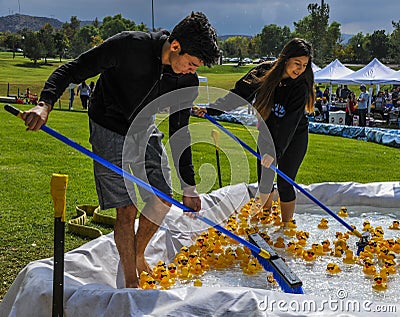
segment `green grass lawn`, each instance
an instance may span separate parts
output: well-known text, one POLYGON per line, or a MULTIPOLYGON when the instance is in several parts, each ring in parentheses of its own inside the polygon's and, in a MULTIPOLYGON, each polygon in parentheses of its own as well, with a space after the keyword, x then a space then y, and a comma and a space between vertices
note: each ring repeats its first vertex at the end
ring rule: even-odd
MULTIPOLYGON (((0 114, 0 140, 0 299, 3 297, 20 270, 31 261, 53 256, 53 207, 50 192, 50 181, 53 173, 67 174, 69 178, 67 193, 67 221, 75 216, 75 206, 79 204, 97 204, 97 199, 94 183, 91 159, 42 132, 26 132, 22 121, 4 111, 1 105, 0 114)), ((353 181, 362 183, 392 181, 398 181, 400 177, 400 169, 396 168, 400 158, 400 150, 376 144, 330 136, 311 134, 308 152, 298 175, 297 183, 306 184, 330 181, 335 182, 353 181)), ((195 144, 193 146, 193 160, 197 175, 196 179, 201 193, 206 193, 218 188, 215 172, 215 150, 211 136, 211 132, 214 126, 205 119, 192 118, 190 127, 195 144)), ((220 137, 222 177, 223 185, 241 182, 256 182, 256 162, 254 157, 247 153, 228 137, 221 132, 220 137)), ((33 74, 26 72, 26 67, 17 66, 22 63, 12 59, 4 53, 0 53, 0 61, 1 85, 9 80, 23 87, 27 86, 39 89, 55 65, 35 68, 33 74), (3 71, 10 77, 5 77, 3 71)), ((84 112, 53 111, 48 122, 49 126, 89 149, 88 115, 84 112)), ((223 81, 227 90, 248 68, 233 68, 218 66, 215 70, 201 69, 200 74, 207 76, 211 86, 223 81)), ((222 123, 240 138, 255 148, 254 136, 257 132, 254 127, 244 127, 236 124, 222 123)), ((89 240, 67 233, 65 243, 66 251, 74 249, 89 240)), ((164 114, 156 117, 161 130, 167 134, 168 129, 164 114)), ((97 226, 106 234, 113 229, 105 226, 97 226)), ((177 179, 173 171, 174 189, 179 187, 177 179)), ((22 110, 29 109, 30 105, 21 105, 22 110)), ((113 210, 105 212, 113 215, 113 210)), ((178 190, 176 198, 180 198, 178 190)), ((24 61, 22 56, 17 57, 24 61)))

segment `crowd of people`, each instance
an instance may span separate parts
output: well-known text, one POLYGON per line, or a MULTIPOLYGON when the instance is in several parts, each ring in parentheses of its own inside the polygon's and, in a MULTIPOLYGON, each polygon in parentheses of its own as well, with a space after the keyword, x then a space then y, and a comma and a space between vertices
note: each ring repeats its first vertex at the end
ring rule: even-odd
POLYGON ((316 110, 315 117, 319 122, 329 123, 329 111, 343 110, 346 112, 345 125, 357 125, 363 127, 367 125, 368 109, 373 117, 379 119, 389 125, 389 114, 393 113, 398 115, 400 107, 400 86, 395 86, 389 91, 390 89, 380 90, 375 94, 370 95, 365 85, 361 84, 357 93, 349 89, 347 85, 338 85, 335 94, 330 94, 329 88, 325 88, 324 92, 321 91, 321 87, 317 85, 315 88, 316 98, 315 106, 316 110))

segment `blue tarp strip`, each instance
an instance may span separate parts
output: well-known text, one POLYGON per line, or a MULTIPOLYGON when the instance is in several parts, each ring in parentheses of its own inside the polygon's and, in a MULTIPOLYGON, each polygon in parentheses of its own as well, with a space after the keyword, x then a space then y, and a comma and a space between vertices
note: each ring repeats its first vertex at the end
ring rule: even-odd
MULTIPOLYGON (((392 147, 399 148, 400 146, 400 130, 394 129, 387 129, 371 127, 348 126, 322 123, 310 122, 309 125, 309 133, 323 134, 350 138, 372 142, 392 147)), ((255 116, 250 114, 237 113, 233 114, 226 113, 219 116, 214 116, 215 120, 236 123, 240 123, 244 125, 253 126, 257 125, 257 120, 255 116)))

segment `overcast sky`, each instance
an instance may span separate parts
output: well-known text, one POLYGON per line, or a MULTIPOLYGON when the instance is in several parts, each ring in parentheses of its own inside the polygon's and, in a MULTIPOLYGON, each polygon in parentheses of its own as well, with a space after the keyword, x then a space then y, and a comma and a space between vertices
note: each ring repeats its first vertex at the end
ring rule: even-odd
MULTIPOLYGON (((293 23, 308 15, 307 6, 311 3, 321 3, 321 1, 303 0, 287 0, 283 1, 273 0, 153 0, 154 6, 154 23, 156 28, 160 27, 171 30, 176 23, 192 11, 201 11, 206 14, 219 35, 229 35, 233 34, 254 35, 261 32, 263 26, 270 24, 276 24, 280 26, 289 26, 293 31, 293 23)), ((38 16, 52 17, 64 22, 69 21, 71 16, 75 16, 79 19, 92 21, 96 17, 101 21, 104 17, 121 13, 123 17, 138 23, 144 22, 150 29, 152 25, 151 0, 0 0, 0 17, 16 13, 38 16)), ((341 24, 341 32, 346 34, 371 33, 375 30, 385 29, 390 34, 393 30, 391 21, 400 21, 400 0, 324 0, 330 7, 330 23, 335 20, 341 24)))

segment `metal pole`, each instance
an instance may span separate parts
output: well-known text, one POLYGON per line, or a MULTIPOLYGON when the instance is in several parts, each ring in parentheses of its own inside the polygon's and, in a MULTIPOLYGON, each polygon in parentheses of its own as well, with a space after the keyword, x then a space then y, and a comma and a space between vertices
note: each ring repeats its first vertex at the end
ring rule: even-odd
POLYGON ((211 133, 212 136, 214 140, 216 156, 217 170, 219 185, 220 188, 222 188, 222 181, 220 163, 219 148, 218 143, 219 135, 219 131, 213 129, 211 133))
POLYGON ((154 0, 152 0, 152 29, 153 33, 155 31, 154 22, 154 0))
POLYGON ((52 317, 63 317, 64 283, 64 251, 65 229, 66 194, 66 190, 68 181, 68 175, 53 174, 51 182, 51 193, 54 205, 54 259, 53 282, 53 302, 52 317))

